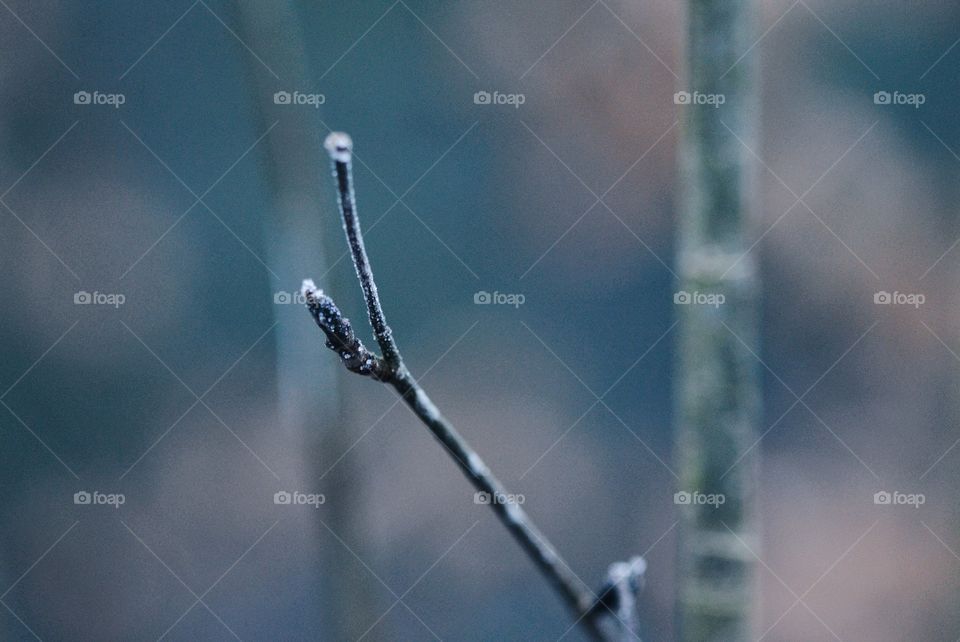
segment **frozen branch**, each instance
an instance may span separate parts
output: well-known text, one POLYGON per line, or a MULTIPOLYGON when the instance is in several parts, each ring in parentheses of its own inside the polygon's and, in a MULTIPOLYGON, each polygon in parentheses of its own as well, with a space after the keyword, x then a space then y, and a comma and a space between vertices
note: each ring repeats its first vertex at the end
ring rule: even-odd
MULTIPOLYGON (((349 370, 392 386, 408 406, 452 456, 455 462, 477 490, 495 498, 506 497, 510 494, 474 450, 443 415, 406 368, 385 318, 365 248, 357 215, 352 178, 352 142, 345 133, 331 133, 324 144, 332 158, 343 225, 357 274, 361 284, 372 329, 383 356, 376 355, 365 347, 334 302, 309 280, 303 282, 302 292, 309 310, 326 337, 326 345, 338 354, 343 363, 349 370)), ((503 524, 561 596, 578 622, 593 639, 607 639, 600 621, 614 617, 618 638, 626 635, 637 640, 635 609, 636 598, 645 564, 641 558, 611 566, 611 575, 599 598, 581 582, 521 507, 514 502, 490 501, 490 506, 503 524), (613 580, 614 568, 619 570, 613 580)))

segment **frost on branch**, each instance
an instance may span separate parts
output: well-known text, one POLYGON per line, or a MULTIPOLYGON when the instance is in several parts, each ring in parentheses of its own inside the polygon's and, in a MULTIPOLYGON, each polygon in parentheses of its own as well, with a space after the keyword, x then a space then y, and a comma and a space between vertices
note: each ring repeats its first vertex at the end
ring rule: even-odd
POLYGON ((320 328, 326 336, 326 346, 338 354, 347 369, 358 374, 369 376, 377 380, 386 381, 390 376, 390 371, 380 357, 368 350, 356 336, 349 320, 344 317, 332 299, 317 288, 311 279, 305 279, 302 284, 301 293, 311 314, 320 328))

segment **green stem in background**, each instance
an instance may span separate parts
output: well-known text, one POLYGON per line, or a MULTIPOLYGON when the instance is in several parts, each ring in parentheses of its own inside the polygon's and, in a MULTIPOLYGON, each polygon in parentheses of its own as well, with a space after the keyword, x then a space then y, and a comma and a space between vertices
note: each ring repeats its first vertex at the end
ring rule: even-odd
POLYGON ((752 141, 756 119, 752 58, 738 59, 751 45, 753 2, 746 0, 687 0, 687 92, 723 96, 724 101, 691 101, 679 108, 683 111, 681 147, 681 202, 679 246, 679 270, 683 292, 724 294, 725 302, 716 306, 691 304, 679 306, 680 326, 677 405, 677 448, 682 492, 723 495, 724 502, 717 506, 692 501, 682 507, 678 569, 679 639, 688 642, 750 640, 754 614, 752 547, 755 539, 756 452, 754 446, 760 398, 756 361, 750 351, 757 352, 756 272, 750 256, 746 256, 743 234, 748 216, 751 183, 743 140, 752 141))
MULTIPOLYGON (((325 262, 332 248, 341 248, 340 239, 316 225, 318 215, 335 213, 335 203, 326 204, 325 193, 316 179, 316 168, 326 164, 326 154, 314 140, 323 130, 322 109, 297 109, 274 103, 279 80, 265 70, 261 59, 240 46, 231 48, 245 69, 252 100, 248 107, 257 123, 257 132, 271 131, 251 153, 260 155, 269 214, 261 217, 264 259, 278 280, 303 273, 307 266, 325 262)), ((324 454, 344 452, 353 441, 340 428, 350 415, 341 393, 345 376, 333 359, 319 359, 301 347, 316 338, 315 331, 287 305, 273 305, 277 402, 280 438, 297 457, 286 474, 308 479, 321 479, 330 468, 324 454)), ((314 83, 306 51, 301 4, 295 0, 239 0, 235 3, 241 41, 269 60, 283 61, 281 88, 306 89, 314 83)), ((376 595, 368 591, 362 577, 352 572, 354 562, 334 547, 322 546, 319 540, 305 552, 316 572, 303 579, 303 590, 330 596, 321 622, 313 633, 319 639, 358 639, 365 631, 360 624, 380 615, 376 595)), ((356 541, 367 529, 367 515, 351 508, 364 502, 365 483, 352 483, 337 490, 337 501, 329 504, 321 516, 301 514, 291 528, 313 531, 326 538, 328 527, 345 541, 356 541)), ((356 461, 338 462, 338 477, 356 480, 360 475, 356 461)))

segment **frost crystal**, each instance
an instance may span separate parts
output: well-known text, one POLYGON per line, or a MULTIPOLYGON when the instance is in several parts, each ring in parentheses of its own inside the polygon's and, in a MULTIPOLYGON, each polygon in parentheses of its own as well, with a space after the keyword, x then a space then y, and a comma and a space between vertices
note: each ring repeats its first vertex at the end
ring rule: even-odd
POLYGON ((313 294, 322 295, 322 291, 318 291, 314 282, 312 279, 303 279, 300 291, 301 295, 305 300, 308 294, 313 294))
POLYGON ((333 132, 325 139, 324 146, 335 161, 345 163, 351 161, 352 141, 348 134, 340 132, 333 132))

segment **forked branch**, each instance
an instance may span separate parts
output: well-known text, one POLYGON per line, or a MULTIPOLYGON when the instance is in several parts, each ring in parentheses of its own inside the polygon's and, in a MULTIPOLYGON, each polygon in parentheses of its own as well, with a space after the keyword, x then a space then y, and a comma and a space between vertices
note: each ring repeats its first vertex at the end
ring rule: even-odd
POLYGON ((309 310, 326 337, 326 346, 337 353, 348 370, 390 385, 398 392, 403 400, 447 450, 476 489, 492 498, 489 504, 500 520, 559 593, 578 622, 593 639, 607 639, 610 625, 602 626, 603 616, 611 616, 615 621, 616 638, 638 639, 635 611, 635 604, 645 564, 641 558, 611 566, 610 575, 599 596, 583 584, 518 504, 499 500, 510 496, 503 484, 495 477, 483 461, 438 409, 406 368, 385 318, 365 248, 357 215, 352 176, 352 142, 345 133, 331 133, 326 140, 325 146, 332 158, 343 225, 357 274, 363 291, 370 323, 383 356, 378 356, 365 347, 332 299, 316 288, 312 280, 305 280, 301 290, 309 310))

